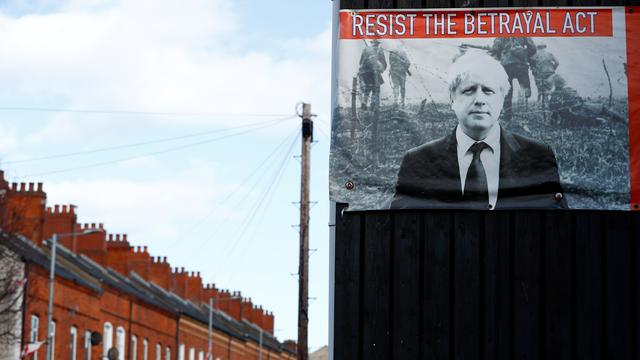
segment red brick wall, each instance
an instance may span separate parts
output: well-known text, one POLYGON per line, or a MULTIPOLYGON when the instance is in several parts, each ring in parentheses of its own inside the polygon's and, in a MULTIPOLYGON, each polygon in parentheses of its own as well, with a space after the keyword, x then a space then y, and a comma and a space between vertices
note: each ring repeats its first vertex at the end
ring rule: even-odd
MULTIPOLYGON (((218 299, 214 307, 225 312, 238 321, 244 318, 273 333, 273 315, 256 306, 249 300, 241 301, 241 292, 220 291, 212 285, 203 286, 200 273, 186 271, 182 268, 172 272, 166 258, 152 258, 146 248, 132 247, 127 240, 126 235, 107 236, 102 224, 78 224, 74 206, 55 206, 45 209, 46 195, 41 184, 8 184, 4 178, 4 174, 0 169, 0 225, 5 231, 20 233, 38 245, 55 234, 79 233, 88 230, 96 230, 91 233, 60 237, 59 243, 72 251, 86 255, 101 265, 110 267, 126 276, 132 271, 146 279, 196 304, 207 303, 210 297, 218 299)), ((103 285, 100 294, 56 276, 54 299, 54 319, 56 323, 56 358, 68 359, 71 326, 78 328, 77 349, 77 359, 84 358, 84 334, 86 330, 102 332, 106 321, 111 322, 114 332, 112 343, 116 344, 116 328, 121 327, 125 330, 127 354, 130 350, 132 333, 138 338, 137 354, 141 360, 143 339, 149 339, 149 359, 155 358, 155 344, 162 343, 163 359, 166 347, 170 346, 173 359, 177 357, 176 335, 180 329, 179 340, 185 343, 187 356, 190 348, 206 351, 208 326, 194 321, 185 329, 179 328, 177 316, 103 285)), ((39 340, 46 338, 46 330, 48 287, 48 270, 32 264, 28 266, 28 277, 24 340, 28 341, 31 314, 37 315, 40 321, 39 340)), ((214 355, 226 360, 230 350, 234 359, 257 359, 256 346, 220 333, 214 333, 214 355)), ((103 348, 102 344, 92 348, 92 358, 99 359, 103 348)), ((271 359, 292 358, 285 354, 276 355, 270 354, 271 359)), ((45 350, 44 346, 39 352, 39 360, 44 360, 45 350)))
MULTIPOLYGON (((49 207, 46 209, 43 227, 43 237, 46 239, 50 238, 54 233, 61 234, 69 234, 75 232, 77 221, 77 217, 75 213, 75 207, 72 205, 55 205, 53 208, 49 207)), ((64 236, 59 239, 60 244, 73 251, 77 251, 77 236, 64 236)))
POLYGON ((0 224, 4 231, 8 232, 21 234, 37 244, 41 243, 43 239, 43 228, 46 198, 46 194, 42 189, 42 183, 35 184, 33 183, 13 183, 9 185, 4 179, 4 173, 0 171, 0 183, 2 195, 0 216, 0 224))

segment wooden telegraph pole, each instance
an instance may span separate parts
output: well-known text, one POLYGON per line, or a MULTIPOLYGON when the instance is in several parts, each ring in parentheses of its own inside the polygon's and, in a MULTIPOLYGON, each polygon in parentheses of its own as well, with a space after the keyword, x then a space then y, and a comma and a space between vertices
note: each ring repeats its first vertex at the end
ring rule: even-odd
POLYGON ((309 233, 309 189, 310 167, 310 149, 313 138, 313 123, 311 119, 311 105, 303 102, 302 127, 301 181, 300 220, 300 243, 299 266, 299 303, 298 326, 298 341, 297 346, 298 360, 308 360, 308 287, 309 233))

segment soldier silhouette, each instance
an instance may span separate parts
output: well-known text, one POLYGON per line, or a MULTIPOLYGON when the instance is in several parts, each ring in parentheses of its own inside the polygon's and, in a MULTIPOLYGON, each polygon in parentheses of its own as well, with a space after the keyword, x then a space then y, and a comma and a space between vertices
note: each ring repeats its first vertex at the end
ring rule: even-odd
POLYGON ((520 87, 524 89, 526 100, 531 96, 531 91, 529 73, 530 58, 536 53, 536 47, 533 41, 527 37, 501 37, 495 39, 491 51, 494 56, 500 61, 506 71, 511 88, 505 98, 503 115, 505 121, 509 121, 512 117, 513 80, 517 78, 520 87))
POLYGON ((380 88, 383 82, 382 74, 388 66, 378 38, 371 41, 371 46, 367 46, 363 51, 360 58, 358 75, 360 82, 360 87, 361 107, 365 109, 369 108, 375 111, 379 108, 380 98, 380 88))
POLYGON ((412 76, 409 68, 411 64, 406 53, 403 49, 397 48, 399 49, 394 50, 389 53, 390 77, 393 90, 394 100, 395 105, 405 107, 406 81, 407 75, 412 76))

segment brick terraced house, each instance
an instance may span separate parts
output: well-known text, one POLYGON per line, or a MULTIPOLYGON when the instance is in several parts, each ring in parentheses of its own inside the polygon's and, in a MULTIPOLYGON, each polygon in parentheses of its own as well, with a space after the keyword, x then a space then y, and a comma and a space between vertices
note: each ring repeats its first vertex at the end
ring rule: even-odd
MULTIPOLYGON (((78 224, 74 205, 46 207, 46 195, 41 184, 8 184, 0 170, 0 248, 22 262, 14 282, 20 285, 21 315, 14 317, 18 340, 12 346, 0 345, 0 360, 14 358, 26 345, 46 339, 49 271, 51 246, 48 240, 54 234, 77 234, 58 238, 53 316, 54 326, 54 359, 76 360, 105 359, 110 349, 117 348, 120 360, 202 360, 207 358, 209 313, 209 299, 213 298, 213 359, 258 359, 261 351, 264 360, 295 358, 295 344, 289 341, 281 343, 274 336, 274 316, 237 292, 217 289, 214 285, 203 284, 200 274, 171 267, 165 257, 152 257, 145 247, 132 247, 125 234, 108 234, 102 224, 78 224)), ((46 349, 44 345, 29 358, 36 360, 45 360, 46 349)))

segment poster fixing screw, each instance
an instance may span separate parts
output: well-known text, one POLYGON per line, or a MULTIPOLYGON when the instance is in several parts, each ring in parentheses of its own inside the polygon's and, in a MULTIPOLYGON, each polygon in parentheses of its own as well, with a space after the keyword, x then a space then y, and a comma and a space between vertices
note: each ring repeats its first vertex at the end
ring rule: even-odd
POLYGON ((345 185, 346 189, 349 190, 353 190, 354 186, 354 183, 351 181, 347 181, 345 185))

